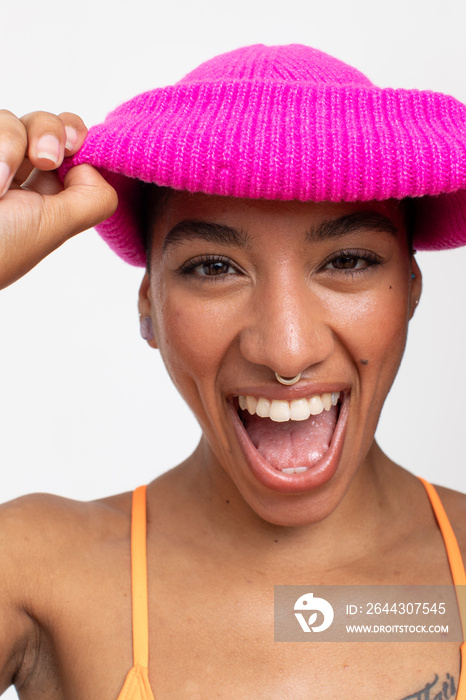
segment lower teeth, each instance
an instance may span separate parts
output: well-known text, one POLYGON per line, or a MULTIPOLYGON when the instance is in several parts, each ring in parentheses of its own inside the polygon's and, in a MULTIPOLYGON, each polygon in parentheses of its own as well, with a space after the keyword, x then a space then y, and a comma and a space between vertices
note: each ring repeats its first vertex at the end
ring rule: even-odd
POLYGON ((281 470, 283 474, 284 473, 288 474, 301 473, 307 471, 308 468, 304 466, 300 467, 294 468, 285 468, 281 470))

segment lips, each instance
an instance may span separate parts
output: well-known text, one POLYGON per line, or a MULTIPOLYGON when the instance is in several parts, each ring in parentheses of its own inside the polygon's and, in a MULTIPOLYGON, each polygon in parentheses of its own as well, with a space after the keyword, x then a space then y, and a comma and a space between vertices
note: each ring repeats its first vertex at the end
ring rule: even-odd
POLYGON ((340 461, 347 421, 349 393, 333 391, 310 395, 289 401, 255 397, 248 394, 237 397, 230 402, 233 424, 250 470, 260 483, 272 490, 285 493, 299 493, 322 486, 334 476, 340 461), (306 401, 311 410, 302 406, 306 401))

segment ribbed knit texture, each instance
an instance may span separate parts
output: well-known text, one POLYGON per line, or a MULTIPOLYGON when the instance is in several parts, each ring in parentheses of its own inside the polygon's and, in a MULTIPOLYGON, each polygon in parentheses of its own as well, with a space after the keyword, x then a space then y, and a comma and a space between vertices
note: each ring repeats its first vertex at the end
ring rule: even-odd
POLYGON ((374 87, 359 71, 315 49, 299 45, 265 47, 260 45, 242 48, 207 61, 174 85, 141 94, 110 113, 104 123, 91 129, 81 151, 63 165, 62 174, 73 165, 86 162, 100 169, 117 190, 120 204, 115 215, 96 228, 117 254, 132 264, 146 264, 137 215, 141 180, 183 190, 236 197, 310 201, 364 201, 417 196, 415 242, 417 249, 451 248, 466 243, 466 107, 451 97, 432 92, 374 87))

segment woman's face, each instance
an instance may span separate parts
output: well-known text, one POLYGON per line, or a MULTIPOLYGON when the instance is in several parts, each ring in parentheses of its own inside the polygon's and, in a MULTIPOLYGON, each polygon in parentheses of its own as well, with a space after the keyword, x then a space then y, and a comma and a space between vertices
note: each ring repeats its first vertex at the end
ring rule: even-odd
POLYGON ((270 522, 292 525, 321 520, 337 507, 358 471, 368 469, 368 456, 381 408, 396 374, 404 349, 408 323, 420 294, 420 273, 412 280, 412 260, 404 226, 402 207, 390 201, 350 204, 283 202, 238 199, 177 192, 171 194, 156 222, 152 245, 150 282, 146 275, 141 288, 140 312, 152 317, 155 335, 153 345, 159 347, 173 381, 197 417, 204 434, 203 468, 211 483, 228 476, 254 511, 270 522), (275 372, 284 377, 302 376, 296 384, 289 386, 278 383, 275 372))

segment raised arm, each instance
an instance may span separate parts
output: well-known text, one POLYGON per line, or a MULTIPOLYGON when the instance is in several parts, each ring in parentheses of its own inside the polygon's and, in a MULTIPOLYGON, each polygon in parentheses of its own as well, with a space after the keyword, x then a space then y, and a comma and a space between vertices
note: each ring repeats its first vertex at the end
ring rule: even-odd
POLYGON ((74 235, 91 227, 109 217, 116 209, 117 197, 115 192, 95 169, 88 165, 81 165, 70 170, 62 184, 56 172, 64 157, 76 153, 84 141, 87 130, 81 118, 71 113, 63 113, 59 116, 43 112, 35 112, 20 118, 5 110, 0 110, 0 290, 24 275, 45 257, 74 235))
MULTIPOLYGON (((82 120, 76 114, 64 113, 58 116, 42 112, 31 113, 19 119, 9 111, 0 110, 0 290, 17 280, 68 239, 106 219, 116 210, 117 194, 93 167, 85 164, 71 169, 62 183, 56 172, 64 157, 76 153, 85 139, 87 130, 82 120)), ((30 678, 42 677, 36 671, 47 655, 44 643, 47 639, 39 612, 43 615, 48 593, 45 574, 54 556, 49 538, 42 535, 57 528, 48 523, 49 502, 39 497, 29 497, 0 506, 0 694, 13 683, 19 687, 29 683, 30 678)), ((36 687, 42 687, 36 679, 36 687)))

